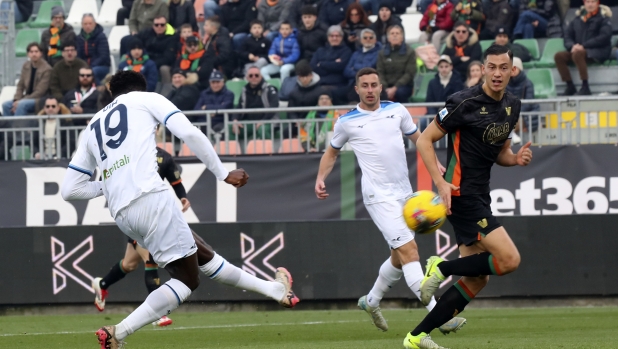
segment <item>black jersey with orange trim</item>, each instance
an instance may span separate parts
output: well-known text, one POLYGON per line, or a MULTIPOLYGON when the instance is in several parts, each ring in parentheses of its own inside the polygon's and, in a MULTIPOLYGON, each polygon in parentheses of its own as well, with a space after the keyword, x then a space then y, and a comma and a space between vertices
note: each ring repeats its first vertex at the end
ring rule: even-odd
POLYGON ((158 172, 162 179, 167 179, 172 186, 178 198, 182 198, 186 197, 186 192, 184 187, 182 184, 182 180, 180 174, 180 170, 173 159, 171 155, 161 148, 157 147, 157 154, 158 172))
POLYGON ((445 107, 438 114, 435 119, 437 126, 448 136, 447 165, 447 170, 444 177, 448 182, 460 187, 459 191, 451 193, 456 196, 475 195, 489 193, 490 172, 506 140, 508 139, 518 120, 521 108, 521 101, 512 94, 506 91, 501 101, 497 101, 485 94, 480 84, 453 94, 447 99, 445 107))

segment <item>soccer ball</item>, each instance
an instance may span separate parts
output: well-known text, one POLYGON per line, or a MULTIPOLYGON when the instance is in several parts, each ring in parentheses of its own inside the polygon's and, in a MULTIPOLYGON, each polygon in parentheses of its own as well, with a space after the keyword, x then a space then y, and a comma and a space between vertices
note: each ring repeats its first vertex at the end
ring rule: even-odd
POLYGON ((422 190, 416 192, 408 199, 403 208, 403 213, 406 223, 411 230, 418 234, 430 234, 435 232, 445 222, 446 218, 447 209, 440 196, 433 192, 428 190, 422 190))

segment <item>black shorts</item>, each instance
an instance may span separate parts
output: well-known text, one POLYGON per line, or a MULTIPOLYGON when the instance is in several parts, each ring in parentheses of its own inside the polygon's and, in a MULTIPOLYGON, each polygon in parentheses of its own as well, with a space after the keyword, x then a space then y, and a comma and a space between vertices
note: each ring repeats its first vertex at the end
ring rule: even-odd
POLYGON ((485 236, 494 230, 502 226, 493 215, 490 207, 491 201, 490 193, 471 196, 451 196, 451 210, 452 214, 447 217, 453 227, 458 245, 462 244, 469 246, 481 239, 481 236, 485 236))

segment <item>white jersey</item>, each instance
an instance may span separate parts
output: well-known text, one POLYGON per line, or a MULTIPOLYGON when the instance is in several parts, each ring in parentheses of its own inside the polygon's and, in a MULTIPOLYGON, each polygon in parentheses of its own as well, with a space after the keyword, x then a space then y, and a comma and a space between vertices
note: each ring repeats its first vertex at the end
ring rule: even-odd
POLYGON ((414 134, 418 130, 407 109, 399 103, 381 102, 380 108, 374 111, 365 111, 358 106, 338 119, 334 128, 334 135, 331 141, 331 146, 336 149, 341 149, 347 141, 351 146, 358 160, 362 173, 362 191, 365 204, 370 204, 387 201, 398 200, 409 197, 412 193, 412 188, 410 183, 402 133, 407 136, 414 134))
POLYGON ((95 115, 84 132, 78 148, 68 167, 91 176, 97 166, 102 170, 102 187, 112 217, 116 218, 117 213, 133 201, 148 193, 168 190, 158 173, 157 155, 155 136, 156 126, 160 123, 164 124, 169 117, 180 112, 176 106, 159 94, 144 92, 132 92, 120 96, 95 115))

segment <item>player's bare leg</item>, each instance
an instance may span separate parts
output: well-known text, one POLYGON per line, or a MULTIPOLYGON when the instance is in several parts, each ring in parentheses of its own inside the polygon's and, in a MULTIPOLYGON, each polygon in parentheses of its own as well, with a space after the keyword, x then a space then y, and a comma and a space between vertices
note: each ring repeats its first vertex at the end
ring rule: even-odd
POLYGON ((300 301, 294 293, 292 289, 292 278, 290 273, 284 268, 277 268, 274 282, 260 279, 231 264, 218 254, 199 236, 194 232, 192 232, 198 248, 197 256, 200 270, 210 278, 222 284, 259 293, 273 299, 286 308, 292 308, 300 301))
POLYGON ((142 259, 140 255, 136 250, 131 243, 128 242, 124 257, 119 263, 114 264, 106 276, 102 277, 97 277, 92 280, 92 286, 95 291, 95 300, 94 304, 99 311, 103 311, 105 307, 105 301, 108 294, 107 288, 124 278, 129 273, 133 271, 138 267, 140 262, 142 259))

